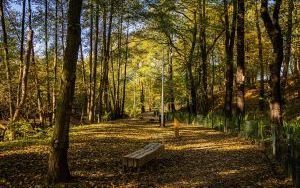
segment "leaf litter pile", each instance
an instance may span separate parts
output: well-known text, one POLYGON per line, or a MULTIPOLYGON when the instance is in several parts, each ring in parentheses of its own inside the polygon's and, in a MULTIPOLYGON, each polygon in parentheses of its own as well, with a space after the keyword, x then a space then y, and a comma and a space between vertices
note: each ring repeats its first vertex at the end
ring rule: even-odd
MULTIPOLYGON (((121 120, 94 125, 85 125, 72 128, 70 134, 69 165, 73 180, 65 184, 61 184, 61 187, 292 187, 291 183, 275 170, 272 164, 260 148, 233 136, 226 135, 218 131, 192 126, 181 126, 179 139, 174 137, 174 131, 172 127, 160 128, 155 124, 140 120, 129 120, 121 120), (151 142, 162 142, 165 146, 165 150, 159 158, 145 165, 138 174, 135 170, 123 172, 121 160, 123 156, 141 148, 151 142)), ((46 181, 48 153, 48 145, 49 139, 45 140, 30 140, 5 143, 0 143, 0 187, 48 187, 46 181)))

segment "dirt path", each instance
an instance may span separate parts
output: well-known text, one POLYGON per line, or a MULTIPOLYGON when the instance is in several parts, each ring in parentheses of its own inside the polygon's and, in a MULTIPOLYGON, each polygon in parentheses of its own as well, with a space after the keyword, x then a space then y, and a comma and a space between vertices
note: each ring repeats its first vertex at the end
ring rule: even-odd
MULTIPOLYGON (((289 183, 273 173, 272 167, 258 147, 247 143, 235 137, 225 135, 213 130, 196 127, 186 126, 181 129, 181 139, 175 139, 172 128, 158 128, 158 124, 151 124, 137 120, 122 120, 113 122, 72 128, 69 158, 71 174, 75 177, 73 182, 67 184, 67 187, 178 187, 289 187, 289 183), (159 160, 146 166, 139 174, 135 172, 122 173, 121 157, 144 146, 150 142, 164 142, 166 150, 159 160)), ((21 142, 8 143, 0 145, 0 187, 46 187, 45 180, 47 169, 47 141, 43 140, 21 142)))

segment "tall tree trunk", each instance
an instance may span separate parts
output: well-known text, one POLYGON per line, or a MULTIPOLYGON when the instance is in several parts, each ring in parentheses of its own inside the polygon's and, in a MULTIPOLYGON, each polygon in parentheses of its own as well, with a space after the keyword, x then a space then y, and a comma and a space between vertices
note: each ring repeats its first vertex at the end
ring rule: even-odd
POLYGON ((255 5, 256 3, 255 15, 256 13, 256 27, 257 31, 258 47, 259 52, 258 54, 258 58, 260 70, 260 78, 259 95, 259 110, 262 111, 264 110, 265 106, 265 97, 264 80, 264 70, 263 53, 262 38, 261 29, 259 24, 259 20, 257 0, 256 0, 255 5))
POLYGON ((122 55, 122 43, 123 25, 123 0, 121 2, 120 18, 119 21, 119 28, 118 45, 118 63, 117 80, 117 91, 116 96, 116 113, 118 119, 120 116, 121 111, 120 108, 120 75, 121 71, 122 55))
POLYGON ((169 88, 170 100, 170 109, 172 113, 175 113, 175 102, 174 91, 173 74, 173 50, 171 46, 167 47, 169 48, 168 52, 169 70, 169 86, 170 90, 169 88))
POLYGON ((238 127, 239 132, 241 130, 240 129, 242 122, 244 118, 245 110, 245 100, 244 96, 245 78, 245 46, 244 48, 245 30, 244 25, 245 9, 244 0, 238 0, 237 21, 237 42, 236 46, 237 52, 237 70, 236 74, 237 94, 237 107, 238 127))
POLYGON ((279 16, 280 8, 282 1, 280 0, 276 0, 275 2, 272 19, 270 16, 268 10, 268 0, 261 0, 261 16, 262 18, 269 37, 272 43, 274 56, 274 61, 270 65, 271 80, 270 84, 271 90, 271 99, 269 103, 270 111, 270 117, 272 128, 273 149, 273 153, 278 161, 281 157, 281 148, 280 146, 283 140, 283 131, 282 108, 282 104, 280 78, 280 72, 282 64, 283 58, 283 39, 279 22, 279 16))
POLYGON ((287 83, 287 79, 289 66, 291 54, 292 33, 293 25, 293 16, 294 4, 293 0, 288 0, 288 14, 287 19, 288 21, 287 26, 287 30, 285 38, 286 38, 285 45, 285 51, 284 60, 283 64, 284 64, 283 68, 282 81, 282 89, 283 105, 285 102, 285 88, 287 83))
POLYGON ((23 71, 24 49, 24 43, 25 23, 26 7, 26 0, 23 0, 22 7, 22 15, 21 30, 21 34, 20 55, 20 61, 19 76, 19 80, 17 94, 17 106, 18 104, 20 99, 21 89, 22 77, 23 71))
POLYGON ((187 65, 187 70, 189 83, 189 87, 191 99, 191 112, 192 114, 196 114, 197 110, 197 98, 195 84, 194 78, 192 72, 192 66, 194 57, 194 53, 196 44, 197 36, 197 31, 198 33, 197 26, 196 13, 194 13, 194 23, 192 37, 192 42, 190 52, 189 50, 189 55, 187 65))
POLYGON ((55 47, 54 62, 54 76, 53 91, 52 98, 53 96, 52 103, 52 120, 56 119, 55 118, 56 106, 56 96, 57 90, 56 92, 57 82, 57 73, 58 55, 58 0, 55 0, 55 36, 54 43, 55 47))
POLYGON ((83 89, 82 87, 83 91, 83 103, 82 107, 81 114, 80 122, 83 122, 85 113, 87 108, 87 99, 88 101, 87 96, 88 98, 87 93, 88 95, 87 91, 88 89, 86 81, 86 72, 84 59, 82 45, 82 41, 81 39, 80 50, 80 57, 82 65, 82 75, 83 89))
POLYGON ((47 103, 47 115, 49 115, 49 122, 52 122, 52 112, 51 114, 49 113, 51 108, 51 103, 50 86, 50 77, 49 64, 48 47, 48 0, 45 0, 44 3, 45 9, 44 26, 45 44, 45 54, 46 72, 46 81, 47 103))
POLYGON ((99 36, 98 38, 99 30, 99 5, 97 1, 96 6, 96 11, 95 26, 96 30, 95 31, 95 35, 94 52, 94 56, 93 60, 91 76, 92 80, 91 94, 90 101, 90 106, 89 121, 90 123, 94 123, 95 121, 95 104, 96 82, 98 57, 98 44, 99 36))
POLYGON ((38 77, 38 73, 36 64, 35 59, 35 55, 34 46, 32 46, 32 56, 31 60, 32 58, 32 63, 34 78, 34 83, 36 88, 37 102, 38 111, 40 123, 43 124, 44 124, 43 110, 43 106, 41 93, 40 84, 38 77))
POLYGON ((88 115, 88 119, 89 123, 93 123, 92 119, 91 121, 92 115, 92 103, 91 105, 92 99, 92 83, 93 77, 92 79, 93 73, 93 55, 92 57, 93 51, 93 30, 94 26, 93 22, 94 12, 94 6, 92 1, 88 2, 91 4, 89 6, 90 10, 90 31, 89 35, 90 39, 89 48, 90 46, 89 53, 89 87, 88 94, 89 92, 88 101, 88 111, 87 109, 88 115))
POLYGON ((67 157, 69 145, 69 125, 74 95, 76 74, 76 65, 77 61, 81 35, 80 21, 80 17, 82 5, 82 0, 69 0, 68 19, 67 40, 65 52, 64 57, 64 68, 61 79, 61 83, 60 92, 58 96, 57 105, 57 109, 55 117, 56 118, 54 127, 53 136, 51 142, 50 154, 48 164, 48 172, 47 177, 49 182, 60 182, 65 181, 70 179, 70 172, 68 166, 68 159, 67 157))
POLYGON ((13 122, 18 121, 20 117, 20 113, 23 106, 25 102, 27 95, 27 89, 28 75, 30 63, 30 56, 32 52, 33 42, 32 43, 33 37, 33 32, 31 24, 31 0, 28 0, 28 25, 29 29, 27 37, 27 48, 25 58, 22 77, 21 88, 20 100, 17 106, 12 120, 13 122))
POLYGON ((127 70, 129 51, 129 18, 127 21, 126 41, 126 57, 124 67, 124 72, 123 89, 122 104, 121 113, 123 117, 124 114, 125 103, 126 93, 126 84, 127 70))
POLYGON ((108 66, 106 65, 107 61, 106 54, 107 47, 106 49, 107 43, 107 37, 106 39, 107 33, 107 9, 106 4, 103 8, 103 18, 102 16, 103 22, 103 34, 102 51, 102 72, 100 81, 99 94, 99 119, 101 122, 103 111, 103 96, 104 88, 105 82, 104 84, 105 79, 105 75, 107 70, 106 70, 108 66))
POLYGON ((12 120, 14 111, 12 100, 12 92, 13 94, 12 87, 11 69, 10 65, 9 54, 8 44, 7 37, 8 39, 6 28, 4 12, 4 5, 3 0, 0 0, 0 13, 1 21, 3 36, 3 40, 4 54, 3 52, 4 58, 4 62, 6 71, 6 75, 8 91, 8 99, 10 116, 10 120, 12 120))
POLYGON ((103 86, 104 92, 104 103, 106 112, 109 112, 111 109, 111 107, 109 103, 109 81, 108 77, 109 69, 110 48, 111 42, 112 22, 112 20, 114 12, 114 5, 113 1, 111 1, 110 10, 109 22, 108 26, 108 30, 106 48, 106 53, 104 57, 104 67, 103 69, 104 73, 103 77, 104 77, 103 81, 104 87, 103 86))
MULTIPOLYGON (((65 49, 64 44, 64 38, 65 28, 64 24, 65 26, 64 18, 65 20, 64 7, 64 3, 63 5, 64 0, 60 0, 60 3, 61 7, 60 5, 61 13, 61 36, 62 52, 62 56, 64 56, 64 47, 65 49)), ((63 70, 63 64, 62 62, 62 66, 61 70, 63 70)))
POLYGON ((200 40, 201 60, 202 76, 202 80, 203 88, 201 94, 202 92, 202 98, 201 102, 202 106, 203 114, 206 116, 208 112, 208 96, 207 85, 208 81, 207 70, 207 58, 208 54, 207 51, 206 32, 206 0, 200 0, 199 7, 200 5, 200 11, 199 9, 200 15, 200 25, 199 23, 200 29, 199 27, 200 40))
POLYGON ((224 131, 228 133, 228 126, 230 123, 232 117, 232 113, 233 83, 233 58, 234 56, 233 51, 235 35, 236 25, 237 4, 236 0, 233 0, 233 8, 232 19, 231 30, 230 32, 229 25, 228 4, 227 0, 224 0, 225 23, 225 51, 226 71, 226 76, 225 80, 226 85, 225 98, 224 110, 225 114, 225 120, 224 131))

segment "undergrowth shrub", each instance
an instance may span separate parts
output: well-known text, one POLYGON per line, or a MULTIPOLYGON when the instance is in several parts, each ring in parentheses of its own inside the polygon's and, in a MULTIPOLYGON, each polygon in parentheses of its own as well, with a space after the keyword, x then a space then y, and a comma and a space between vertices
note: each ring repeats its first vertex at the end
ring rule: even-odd
POLYGON ((5 140, 13 140, 27 137, 35 134, 36 133, 34 129, 32 127, 30 123, 23 121, 17 121, 19 122, 15 122, 8 125, 8 128, 5 134, 5 140))

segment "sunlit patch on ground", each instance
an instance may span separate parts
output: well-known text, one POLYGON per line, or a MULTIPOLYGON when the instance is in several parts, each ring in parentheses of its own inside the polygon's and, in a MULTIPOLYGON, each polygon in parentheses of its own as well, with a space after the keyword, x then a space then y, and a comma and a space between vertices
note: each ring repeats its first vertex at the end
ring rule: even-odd
MULTIPOLYGON (((272 172, 272 168, 258 147, 244 142, 233 136, 225 135, 220 132, 195 126, 180 126, 180 138, 175 138, 174 130, 170 124, 165 128, 160 128, 158 124, 152 124, 139 120, 120 120, 101 124, 75 127, 71 129, 70 138, 69 161, 71 173, 75 177, 74 182, 67 183, 67 187, 94 187, 98 186, 117 187, 248 187, 273 187, 290 186, 290 182, 281 179, 272 172), (158 160, 150 163, 141 169, 140 174, 135 171, 123 172, 121 162, 122 156, 138 149, 151 142, 160 142, 165 144, 165 151, 158 160)), ((12 147, 10 143, 0 145, 0 185, 7 187, 29 187, 35 185, 47 186, 45 180, 47 170, 48 150, 48 142, 29 142, 22 146, 12 147)))

